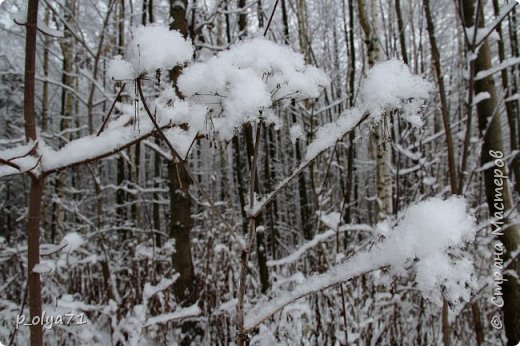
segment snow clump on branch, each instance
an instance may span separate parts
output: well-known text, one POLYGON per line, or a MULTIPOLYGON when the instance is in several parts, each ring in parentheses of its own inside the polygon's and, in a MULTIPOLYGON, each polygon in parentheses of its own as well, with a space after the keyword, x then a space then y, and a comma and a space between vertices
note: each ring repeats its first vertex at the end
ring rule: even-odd
POLYGON ((230 50, 222 52, 204 62, 196 63, 185 69, 178 82, 179 89, 186 96, 194 102, 207 105, 210 118, 216 134, 223 140, 229 140, 233 137, 235 129, 248 122, 257 121, 261 116, 267 122, 277 123, 278 119, 270 112, 270 108, 276 103, 292 99, 301 100, 317 98, 325 86, 329 83, 329 79, 324 72, 310 65, 306 65, 302 55, 294 51, 288 46, 280 45, 262 38, 256 38, 233 45, 230 50))
POLYGON ((412 266, 415 271, 417 287, 422 293, 424 297, 438 306, 442 306, 442 297, 453 303, 461 301, 469 301, 472 287, 475 283, 473 279, 474 270, 472 261, 463 248, 470 242, 474 241, 476 232, 475 218, 467 212, 468 207, 466 200, 460 197, 453 196, 445 200, 438 198, 431 198, 408 207, 403 213, 402 218, 399 223, 389 234, 388 238, 372 253, 372 257, 385 258, 395 274, 401 274, 407 267, 412 266))
POLYGON ((140 75, 145 73, 154 74, 157 69, 168 70, 188 62, 192 60, 194 51, 192 44, 182 37, 178 31, 170 30, 165 25, 151 25, 147 26, 141 26, 133 31, 133 38, 128 46, 126 59, 122 60, 121 56, 117 56, 109 62, 108 71, 109 77, 115 80, 124 80, 135 79, 140 75))
POLYGON ((428 98, 433 86, 430 82, 426 81, 422 77, 412 74, 408 66, 401 61, 393 59, 387 61, 381 62, 372 67, 362 83, 360 91, 360 96, 365 108, 371 115, 373 121, 379 121, 385 112, 396 110, 400 110, 404 118, 414 126, 419 127, 423 124, 420 114, 421 107, 428 98))

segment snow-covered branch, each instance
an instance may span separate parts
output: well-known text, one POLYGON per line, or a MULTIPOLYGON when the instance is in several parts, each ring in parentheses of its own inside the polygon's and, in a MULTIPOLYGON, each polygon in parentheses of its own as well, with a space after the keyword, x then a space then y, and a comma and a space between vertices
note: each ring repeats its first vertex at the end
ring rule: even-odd
POLYGON ((386 237, 382 242, 368 251, 358 254, 323 274, 310 277, 291 291, 282 293, 268 302, 264 301, 259 302, 246 314, 245 325, 246 332, 250 332, 282 309, 296 300, 307 295, 350 280, 362 274, 377 270, 384 267, 397 276, 405 274, 407 269, 411 268, 415 271, 417 287, 425 297, 438 305, 442 304, 442 295, 450 301, 469 300, 471 288, 474 284, 473 279, 473 265, 462 249, 466 244, 474 239, 476 227, 474 218, 467 213, 467 204, 463 198, 453 197, 446 200, 435 198, 416 204, 403 212, 401 221, 386 237))

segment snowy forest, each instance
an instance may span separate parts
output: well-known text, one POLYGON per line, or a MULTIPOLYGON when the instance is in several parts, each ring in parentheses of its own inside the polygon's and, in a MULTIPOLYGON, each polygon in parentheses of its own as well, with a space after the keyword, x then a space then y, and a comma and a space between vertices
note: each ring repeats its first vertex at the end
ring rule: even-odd
POLYGON ((0 0, 0 345, 473 345, 520 345, 520 97, 520 0, 0 0))

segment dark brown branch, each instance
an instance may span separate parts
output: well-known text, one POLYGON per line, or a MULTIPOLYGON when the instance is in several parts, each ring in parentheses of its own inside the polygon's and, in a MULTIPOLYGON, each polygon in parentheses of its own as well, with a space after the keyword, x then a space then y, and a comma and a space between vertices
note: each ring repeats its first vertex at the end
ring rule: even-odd
MULTIPOLYGON (((37 26, 37 31, 47 36, 53 37, 56 38, 63 38, 60 36, 58 36, 51 34, 48 32, 38 27, 37 26)), ((18 21, 15 19, 13 19, 14 23, 20 26, 27 26, 27 23, 23 23, 18 21)))
POLYGON ((8 160, 2 159, 0 157, 0 164, 3 164, 13 168, 19 171, 21 171, 21 168, 17 165, 13 163, 8 160))
POLYGON ((125 88, 126 84, 127 83, 123 83, 111 106, 107 115, 101 127, 97 133, 98 138, 103 131, 110 117, 121 94, 125 88))
POLYGON ((279 0, 276 0, 275 4, 274 5, 273 10, 270 17, 267 25, 264 32, 263 36, 265 37, 267 34, 270 27, 275 13, 279 2, 279 0))

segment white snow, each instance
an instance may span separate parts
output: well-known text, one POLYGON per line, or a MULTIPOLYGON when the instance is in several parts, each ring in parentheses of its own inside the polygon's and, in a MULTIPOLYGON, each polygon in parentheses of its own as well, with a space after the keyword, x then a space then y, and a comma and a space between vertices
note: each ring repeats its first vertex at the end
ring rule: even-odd
POLYGON ((476 76, 475 77, 475 81, 477 81, 488 77, 510 67, 520 64, 520 57, 513 57, 503 61, 503 62, 498 65, 487 70, 482 71, 478 72, 476 76))
POLYGON ((298 139, 303 138, 305 137, 303 129, 301 125, 296 124, 296 125, 291 126, 290 131, 290 138, 292 143, 295 144, 298 139))
MULTIPOLYGON (((255 38, 233 46, 227 51, 221 52, 205 61, 196 63, 186 68, 177 82, 181 92, 195 103, 206 105, 214 132, 223 140, 231 140, 237 128, 247 122, 253 122, 263 118, 268 118, 272 116, 268 109, 277 101, 289 99, 295 99, 300 100, 318 97, 322 89, 329 81, 328 77, 321 71, 311 66, 305 65, 302 55, 293 51, 289 47, 277 44, 262 38, 255 38)), ((271 118, 269 122, 277 122, 271 118)))
POLYGON ((305 158, 306 162, 312 160, 319 154, 325 150, 335 145, 337 141, 341 139, 342 137, 356 126, 362 117, 362 112, 356 108, 352 108, 346 112, 333 123, 326 124, 317 130, 315 140, 308 145, 305 158))
POLYGON ((321 222, 323 222, 326 226, 332 230, 337 230, 341 222, 341 213, 337 212, 329 212, 331 213, 322 214, 320 217, 321 222))
POLYGON ((33 273, 44 274, 49 273, 52 271, 52 267, 47 263, 39 263, 34 266, 32 271, 33 273))
MULTIPOLYGON (((38 149, 41 156, 40 169, 43 172, 60 169, 78 163, 114 153, 122 147, 138 139, 147 137, 156 129, 144 111, 140 108, 138 117, 136 118, 137 126, 129 125, 128 121, 134 118, 133 114, 124 113, 119 117, 110 122, 99 136, 94 135, 81 137, 68 143, 58 150, 51 148, 40 137, 38 149)), ((204 106, 193 104, 174 98, 175 107, 160 106, 160 102, 156 101, 157 111, 157 123, 162 127, 169 125, 180 125, 188 123, 192 125, 187 133, 177 129, 172 132, 165 131, 168 136, 181 155, 185 153, 196 134, 204 130, 206 111, 204 106)), ((21 156, 28 152, 32 146, 31 143, 0 152, 0 158, 5 159, 21 156)), ((21 167, 23 172, 36 166, 38 160, 34 157, 28 156, 11 161, 21 167)), ((0 165, 0 176, 20 173, 17 169, 4 165, 0 165)), ((121 105, 120 110, 133 113, 133 110, 121 105)))
POLYGON ((108 62, 107 73, 108 77, 114 80, 132 80, 136 77, 136 73, 131 63, 122 59, 122 56, 118 55, 108 62))
POLYGON ((13 164, 19 167, 19 169, 4 164, 0 165, 0 177, 16 174, 22 173, 26 172, 35 167, 37 163, 37 159, 29 154, 34 146, 34 142, 30 141, 29 143, 23 144, 9 149, 5 149, 0 151, 0 158, 13 164))
POLYGON ((150 283, 146 283, 143 290, 143 301, 147 301, 149 298, 162 291, 163 291, 173 285, 180 275, 176 273, 173 277, 174 278, 168 279, 163 277, 160 282, 156 285, 151 285, 150 283))
POLYGON ((412 74, 408 66, 401 61, 393 59, 376 64, 368 73, 366 78, 362 83, 360 91, 360 95, 365 108, 370 112, 373 120, 378 121, 386 111, 401 110, 405 119, 415 126, 422 126, 422 120, 419 115, 421 107, 433 88, 432 84, 418 76, 412 74))
POLYGON ((186 40, 182 36, 178 31, 171 30, 165 25, 152 24, 147 26, 141 26, 133 31, 133 38, 127 47, 126 58, 124 61, 121 56, 115 56, 109 63, 107 72, 109 77, 115 80, 129 80, 137 78, 141 74, 146 73, 153 74, 159 69, 168 70, 178 65, 191 61, 194 51, 193 46, 186 40))
MULTIPOLYGON (((99 137, 95 135, 90 136, 86 136, 70 142, 60 149, 56 151, 44 143, 40 143, 40 152, 42 156, 41 164, 43 172, 59 168, 107 154, 132 141, 139 137, 139 133, 131 126, 127 126, 105 130, 99 137)), ((143 133, 151 132, 153 128, 152 123, 141 121, 140 128, 143 133)))
POLYGON ((127 54, 127 60, 131 62, 135 70, 138 74, 145 73, 154 73, 158 69, 162 69, 167 70, 190 61, 193 57, 194 49, 192 45, 177 31, 171 30, 165 25, 152 24, 147 26, 141 26, 133 31, 133 38, 128 47, 127 54))
POLYGON ((61 245, 66 245, 64 249, 65 251, 70 252, 71 252, 77 249, 83 245, 85 241, 81 235, 75 232, 70 232, 64 236, 60 244, 61 245))
POLYGON ((477 94, 474 99, 473 106, 474 106, 481 102, 490 98, 491 98, 491 95, 487 92, 481 92, 477 94))
POLYGON ((160 323, 166 323, 166 322, 178 320, 191 317, 195 317, 200 315, 202 311, 200 309, 197 304, 192 305, 192 306, 174 311, 176 312, 162 314, 157 316, 151 317, 146 321, 145 326, 149 326, 160 323))

